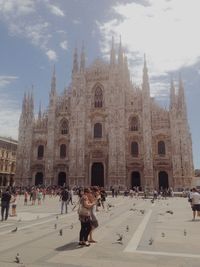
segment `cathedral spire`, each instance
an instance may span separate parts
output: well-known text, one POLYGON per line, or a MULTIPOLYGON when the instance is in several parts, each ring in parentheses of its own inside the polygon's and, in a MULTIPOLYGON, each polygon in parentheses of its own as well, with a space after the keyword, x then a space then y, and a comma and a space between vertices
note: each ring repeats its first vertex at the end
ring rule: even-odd
POLYGON ((26 93, 25 91, 22 105, 22 114, 24 114, 25 115, 27 111, 27 98, 26 93))
POLYGON ((84 42, 82 45, 81 55, 80 62, 80 72, 84 72, 85 68, 85 55, 84 42))
POLYGON ((38 118, 40 121, 42 116, 41 105, 41 101, 39 104, 38 118))
POLYGON ((34 87, 32 84, 32 89, 30 95, 30 110, 32 117, 34 114, 34 99, 33 95, 34 87))
POLYGON ((178 107, 179 111, 182 115, 186 117, 186 107, 185 98, 184 87, 183 82, 180 74, 179 77, 179 82, 178 97, 178 107))
POLYGON ((170 93, 170 109, 174 108, 175 106, 175 98, 176 100, 175 90, 173 78, 171 78, 171 82, 170 93))
POLYGON ((123 64, 123 52, 121 38, 121 34, 120 36, 120 40, 118 54, 118 62, 119 66, 121 66, 122 68, 123 64))
POLYGON ((146 60, 146 56, 144 53, 144 60, 143 75, 143 82, 142 87, 145 93, 146 92, 149 96, 150 94, 149 79, 148 74, 148 70, 146 60))
POLYGON ((55 95, 56 91, 56 75, 55 64, 54 64, 52 76, 51 83, 51 94, 54 95, 55 95))
POLYGON ((73 65, 72 74, 73 74, 77 73, 79 68, 78 63, 78 57, 77 48, 75 48, 74 52, 73 61, 73 65))
POLYGON ((115 49, 114 38, 112 35, 112 45, 110 55, 110 66, 113 67, 114 67, 116 62, 115 49))

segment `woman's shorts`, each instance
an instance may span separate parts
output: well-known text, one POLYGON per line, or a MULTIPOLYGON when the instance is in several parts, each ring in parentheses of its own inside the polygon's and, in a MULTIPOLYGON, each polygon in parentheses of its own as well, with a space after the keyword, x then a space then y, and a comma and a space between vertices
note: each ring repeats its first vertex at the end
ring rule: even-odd
POLYGON ((91 225, 93 228, 97 228, 98 226, 99 225, 97 220, 93 220, 92 222, 91 220, 91 225))
POLYGON ((195 211, 200 211, 200 204, 196 204, 192 205, 192 210, 195 211))

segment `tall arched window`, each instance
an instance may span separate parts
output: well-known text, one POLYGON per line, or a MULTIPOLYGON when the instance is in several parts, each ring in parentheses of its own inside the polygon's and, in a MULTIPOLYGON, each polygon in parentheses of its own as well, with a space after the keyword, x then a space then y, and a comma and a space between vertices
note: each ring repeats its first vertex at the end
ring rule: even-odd
POLYGON ((60 131, 62 135, 64 135, 68 134, 68 121, 67 120, 63 120, 61 123, 60 127, 60 131))
POLYGON ((138 157, 139 151, 139 147, 137 142, 132 142, 131 145, 131 155, 134 157, 138 157))
POLYGON ((44 146, 43 145, 39 145, 38 148, 37 155, 38 159, 42 159, 44 156, 44 146))
POLYGON ((96 123, 94 126, 94 138, 101 138, 102 136, 102 124, 100 123, 96 123))
POLYGON ((139 124, 138 117, 135 116, 131 118, 130 121, 130 131, 138 131, 139 129, 139 124))
POLYGON ((101 88, 99 87, 97 87, 95 91, 94 100, 94 107, 97 108, 101 108, 103 105, 103 93, 101 88))
POLYGON ((161 155, 165 155, 166 154, 165 143, 164 141, 159 141, 158 144, 158 154, 161 155))
POLYGON ((60 147, 60 158, 65 158, 66 156, 66 145, 65 144, 61 144, 60 147))

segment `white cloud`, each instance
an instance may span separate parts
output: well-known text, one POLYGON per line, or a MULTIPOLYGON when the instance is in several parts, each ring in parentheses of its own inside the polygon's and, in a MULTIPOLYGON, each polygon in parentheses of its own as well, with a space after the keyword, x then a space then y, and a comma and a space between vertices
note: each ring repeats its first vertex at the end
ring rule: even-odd
POLYGON ((175 0, 171 1, 163 0, 146 0, 148 5, 144 5, 133 2, 125 5, 120 4, 116 5, 113 9, 116 14, 121 17, 118 19, 113 19, 103 24, 97 23, 103 37, 103 42, 107 42, 107 47, 102 47, 102 52, 109 51, 112 35, 117 36, 122 35, 122 41, 128 53, 131 53, 131 67, 134 72, 135 79, 140 81, 141 77, 143 60, 143 54, 146 53, 148 66, 150 75, 157 73, 157 75, 171 71, 175 71, 183 67, 190 66, 197 62, 198 58, 200 55, 200 38, 197 32, 198 25, 200 25, 200 18, 199 14, 200 6, 200 0, 195 0, 191 1, 185 0, 175 0), (137 61, 135 56, 134 54, 137 54, 137 61), (138 62, 138 58, 141 58, 140 62, 138 62))
POLYGON ((60 43, 60 47, 64 50, 67 50, 68 48, 68 43, 66 39, 65 41, 64 41, 60 43))
POLYGON ((54 61, 58 60, 57 59, 57 55, 56 52, 52 50, 48 50, 46 53, 47 57, 48 55, 49 60, 54 61))
POLYGON ((81 23, 82 22, 78 19, 75 19, 71 22, 74 22, 72 23, 77 25, 81 23))
POLYGON ((15 139, 17 139, 18 135, 18 129, 19 119, 21 112, 21 107, 16 101, 12 99, 7 95, 2 95, 1 93, 0 102, 0 107, 1 105, 0 114, 0 136, 11 137, 15 139))
POLYGON ((3 87, 7 86, 9 84, 19 78, 20 77, 14 76, 4 75, 0 75, 0 88, 3 87))
POLYGON ((0 12, 5 15, 12 15, 16 17, 17 16, 22 16, 27 15, 31 13, 35 12, 35 1, 31 0, 0 0, 0 12))
POLYGON ((48 4, 48 8, 49 8, 51 13, 57 16, 64 17, 65 15, 63 11, 57 6, 50 4, 48 4))

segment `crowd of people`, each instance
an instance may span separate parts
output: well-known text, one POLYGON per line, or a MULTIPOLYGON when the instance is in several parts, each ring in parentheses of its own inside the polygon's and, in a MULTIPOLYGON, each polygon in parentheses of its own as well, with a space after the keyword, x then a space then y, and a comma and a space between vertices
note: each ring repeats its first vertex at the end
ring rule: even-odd
MULTIPOLYGON (((98 227, 99 223, 97 217, 97 213, 100 207, 105 210, 105 204, 107 193, 104 188, 102 188, 95 186, 83 188, 84 187, 77 187, 71 188, 64 186, 62 187, 55 186, 47 188, 41 187, 29 187, 31 188, 23 187, 18 188, 9 187, 4 190, 0 190, 1 206, 1 221, 7 220, 9 216, 17 216, 17 196, 19 195, 24 197, 24 206, 31 205, 40 205, 44 202, 47 194, 51 198, 58 196, 61 203, 60 208, 60 214, 68 213, 68 204, 74 205, 74 210, 78 205, 78 218, 80 221, 81 226, 79 236, 79 246, 90 246, 91 243, 96 243, 97 241, 93 239, 93 231, 98 227), (74 203, 73 198, 74 193, 78 195, 78 202, 74 203), (10 207, 11 205, 11 211, 9 214, 10 207)), ((193 220, 195 220, 197 216, 200 216, 200 191, 194 188, 187 192, 188 201, 190 202, 193 214, 193 220)), ((164 198, 168 196, 173 197, 174 195, 172 188, 165 190, 158 190, 154 189, 151 193, 145 189, 142 193, 143 198, 151 197, 153 201, 157 199, 164 198)), ((141 192, 139 187, 135 187, 124 191, 123 195, 126 196, 138 198, 141 192)), ((118 187, 111 188, 111 194, 113 198, 118 196, 121 193, 118 187)))

